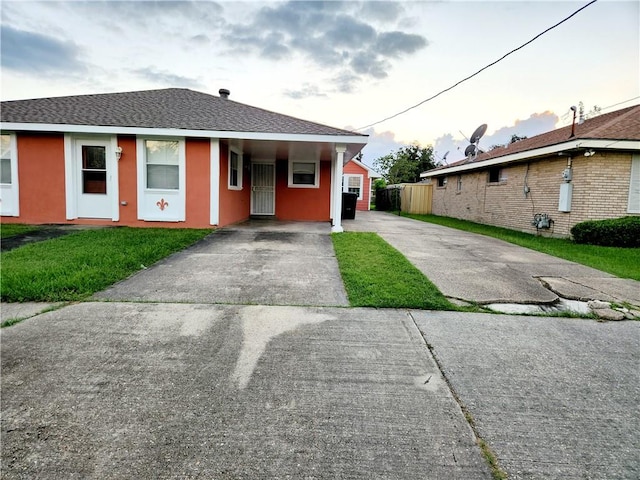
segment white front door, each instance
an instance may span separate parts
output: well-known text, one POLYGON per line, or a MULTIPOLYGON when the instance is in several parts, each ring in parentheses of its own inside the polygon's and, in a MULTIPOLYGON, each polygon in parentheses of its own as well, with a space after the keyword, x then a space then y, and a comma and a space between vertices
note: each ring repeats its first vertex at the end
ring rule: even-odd
POLYGON ((109 161, 110 144, 109 140, 89 140, 79 139, 76 143, 75 157, 76 161, 77 187, 78 196, 77 201, 77 216, 87 218, 112 218, 112 205, 111 196, 115 193, 110 191, 113 183, 109 181, 111 173, 109 167, 111 162, 109 161))
POLYGON ((252 163, 251 188, 252 188, 251 199, 251 215, 275 215, 275 163, 252 163))

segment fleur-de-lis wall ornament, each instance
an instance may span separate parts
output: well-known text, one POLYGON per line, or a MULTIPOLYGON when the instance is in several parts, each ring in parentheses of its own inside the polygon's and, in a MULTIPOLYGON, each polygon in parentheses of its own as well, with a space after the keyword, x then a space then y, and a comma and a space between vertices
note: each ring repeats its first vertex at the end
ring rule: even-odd
POLYGON ((164 198, 163 197, 160 201, 156 202, 156 205, 161 209, 159 210, 164 211, 165 208, 169 206, 169 203, 164 200, 164 198))

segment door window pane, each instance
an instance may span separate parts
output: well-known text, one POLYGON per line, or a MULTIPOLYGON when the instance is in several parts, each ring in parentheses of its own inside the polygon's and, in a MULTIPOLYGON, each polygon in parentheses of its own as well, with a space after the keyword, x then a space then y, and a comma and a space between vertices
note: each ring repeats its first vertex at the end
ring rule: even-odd
POLYGON ((83 165, 83 169, 100 170, 106 170, 106 154, 105 147, 99 146, 91 146, 83 145, 82 148, 83 165))
POLYGON ((106 148, 102 146, 98 146, 82 145, 82 171, 83 193, 88 194, 107 194, 106 152, 106 148))

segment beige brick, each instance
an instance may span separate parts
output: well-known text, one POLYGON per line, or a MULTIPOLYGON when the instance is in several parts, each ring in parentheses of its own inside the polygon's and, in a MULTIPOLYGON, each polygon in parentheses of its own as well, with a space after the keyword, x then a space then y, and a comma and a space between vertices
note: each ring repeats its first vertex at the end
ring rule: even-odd
POLYGON ((550 230, 541 230, 537 233, 547 236, 569 236, 571 227, 577 223, 587 220, 613 218, 628 215, 627 208, 631 162, 631 154, 602 152, 590 157, 577 156, 572 159, 573 181, 572 212, 558 212, 560 186, 562 182, 561 174, 568 164, 566 158, 551 157, 534 162, 506 166, 501 176, 505 181, 498 184, 487 184, 487 170, 476 171, 462 174, 462 191, 457 191, 458 175, 449 176, 445 188, 433 188, 433 213, 533 233, 537 231, 531 224, 535 213, 547 213, 555 222, 550 230), (524 194, 525 177, 530 190, 528 196, 524 194))

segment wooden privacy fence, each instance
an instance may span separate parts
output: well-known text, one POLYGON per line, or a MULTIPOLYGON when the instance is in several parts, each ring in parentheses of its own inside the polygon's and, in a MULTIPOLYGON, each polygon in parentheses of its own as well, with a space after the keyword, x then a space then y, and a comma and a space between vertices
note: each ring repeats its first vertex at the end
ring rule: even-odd
POLYGON ((431 214, 432 210, 432 196, 433 184, 401 184, 401 211, 406 213, 415 214, 431 214))

